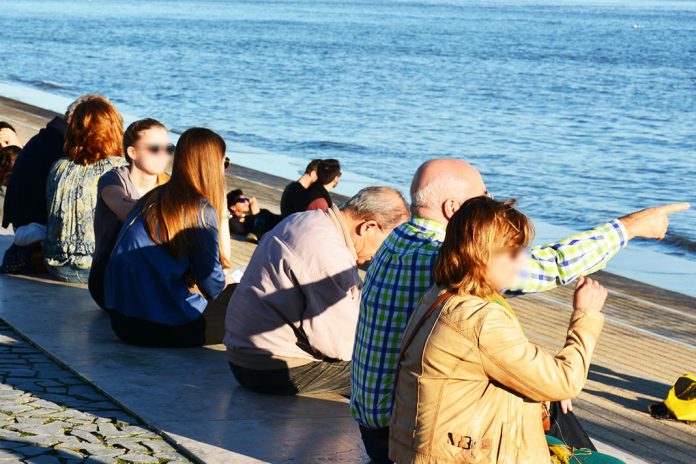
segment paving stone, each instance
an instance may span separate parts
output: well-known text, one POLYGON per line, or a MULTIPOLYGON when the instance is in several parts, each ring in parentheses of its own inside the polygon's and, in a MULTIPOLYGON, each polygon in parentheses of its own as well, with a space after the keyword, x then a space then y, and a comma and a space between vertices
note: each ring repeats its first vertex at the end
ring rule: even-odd
POLYGON ((42 455, 27 460, 26 462, 28 463, 35 464, 62 464, 60 460, 57 457, 49 455, 42 455))
POLYGON ((107 445, 114 447, 118 446, 124 448, 131 452, 149 452, 149 449, 139 443, 138 439, 128 438, 119 438, 115 439, 107 439, 107 445))
POLYGON ((143 454, 130 453, 120 456, 119 459, 128 462, 143 464, 159 464, 159 460, 156 457, 143 454))
POLYGON ((21 459, 25 456, 19 452, 12 449, 0 449, 0 462, 3 462, 7 460, 14 460, 21 459))
POLYGON ((79 438, 84 441, 96 444, 101 444, 101 440, 90 432, 85 431, 77 429, 73 429, 70 433, 71 435, 79 438))
POLYGON ((11 440, 15 439, 22 438, 21 434, 15 431, 3 428, 1 429, 0 430, 0 440, 11 440))
POLYGON ((20 413, 34 409, 33 407, 25 404, 12 404, 6 403, 0 405, 0 412, 5 412, 5 414, 15 414, 20 413))
POLYGON ((58 437, 46 435, 35 435, 31 436, 24 436, 22 437, 25 442, 32 445, 42 447, 52 447, 62 442, 58 437))
MULTIPOLYGON (((68 388, 68 395, 84 398, 89 400, 102 401, 105 397, 101 394, 91 387, 83 385, 75 385, 68 388)), ((113 407, 113 403, 108 403, 111 404, 113 407)))
POLYGON ((12 450, 20 453, 27 458, 38 456, 46 453, 51 450, 44 447, 32 446, 33 445, 28 445, 12 450))

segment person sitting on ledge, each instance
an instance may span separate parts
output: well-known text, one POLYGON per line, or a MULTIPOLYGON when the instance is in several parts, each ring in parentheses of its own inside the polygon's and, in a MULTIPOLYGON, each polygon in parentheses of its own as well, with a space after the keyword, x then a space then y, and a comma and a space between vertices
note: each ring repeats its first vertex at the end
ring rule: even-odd
POLYGON ((157 186, 166 182, 169 178, 164 172, 171 160, 174 150, 174 145, 170 143, 168 129, 161 123, 153 119, 143 119, 133 122, 126 130, 123 137, 124 156, 129 165, 113 169, 105 174, 99 179, 97 201, 94 217, 95 252, 89 277, 89 290, 92 297, 99 306, 104 309, 104 274, 118 234, 125 220, 139 199, 157 186))
POLYGON ((19 141, 15 128, 10 124, 4 121, 0 121, 0 148, 4 148, 10 146, 17 146, 22 149, 21 143, 19 141))
POLYGON ((250 242, 257 243, 265 233, 271 230, 282 220, 282 216, 277 215, 266 209, 262 209, 258 206, 258 202, 255 197, 247 197, 240 188, 228 192, 227 197, 227 206, 231 216, 229 223, 230 233, 234 235, 241 235, 246 237, 250 242))
MULTIPOLYGON (((529 342, 514 312, 502 295, 503 290, 513 287, 527 261, 525 249, 534 237, 533 224, 513 206, 514 202, 501 202, 482 196, 467 200, 448 222, 445 239, 438 253, 433 273, 436 284, 424 297, 414 311, 405 331, 397 377, 394 409, 390 425, 389 456, 397 464, 433 462, 462 462, 482 464, 549 463, 551 459, 542 424, 542 402, 577 397, 586 381, 592 355, 603 325, 601 310, 608 292, 591 278, 581 278, 576 287, 572 313, 563 348, 554 356, 529 342)), ((594 453, 578 462, 605 462, 603 456, 594 453)))
POLYGON ((333 159, 321 160, 317 168, 317 181, 307 189, 307 204, 303 210, 310 210, 319 209, 326 212, 333 204, 333 202, 329 192, 333 190, 338 185, 341 175, 340 161, 333 159))
POLYGON ((303 175, 296 181, 292 182, 286 186, 282 194, 280 203, 281 215, 285 217, 295 213, 304 211, 308 203, 307 196, 307 189, 317 181, 317 168, 321 160, 319 159, 313 159, 307 166, 303 175))
POLYGON ((106 270, 104 282, 105 300, 115 334, 125 342, 141 346, 160 347, 191 347, 221 343, 224 332, 224 319, 229 292, 224 290, 231 281, 228 256, 231 244, 228 223, 225 219, 225 141, 210 129, 193 128, 185 131, 178 140, 170 180, 144 196, 128 217, 118 237, 106 270))
POLYGON ((9 145, 3 148, 0 148, 0 198, 4 199, 11 172, 14 165, 22 149, 18 146, 14 145, 9 145))
POLYGON ((4 207, 2 226, 7 227, 12 225, 16 233, 22 227, 32 224, 37 224, 46 227, 48 212, 46 194, 46 183, 51 166, 60 158, 64 156, 64 149, 65 135, 73 112, 78 104, 95 96, 89 94, 80 97, 69 105, 64 116, 55 116, 38 134, 31 138, 23 148, 14 165, 8 184, 4 207))
MULTIPOLYGON (((456 211, 469 198, 487 194, 487 188, 478 170, 463 160, 444 158, 424 162, 415 173, 410 190, 412 215, 409 221, 396 229, 387 239, 377 254, 366 275, 352 363, 352 386, 351 411, 358 424, 368 454, 375 463, 388 463, 388 426, 391 415, 398 351, 411 313, 423 296, 434 283, 432 271, 437 253, 444 238, 446 225, 456 211)), ((526 265, 518 279, 508 290, 507 294, 523 294, 549 290, 601 269, 634 237, 661 239, 667 231, 669 213, 688 208, 689 204, 675 204, 641 211, 603 224, 555 243, 532 247, 526 265)), ((567 411, 569 401, 563 403, 567 411)))
POLYGON ((241 385, 259 392, 274 394, 285 394, 331 392, 348 395, 350 362, 362 285, 357 266, 370 260, 390 231, 408 218, 408 206, 399 191, 385 187, 369 187, 360 191, 340 209, 333 206, 326 212, 317 210, 290 216, 265 236, 253 254, 239 285, 230 300, 227 314, 225 342, 233 374, 241 385))
POLYGON ((123 154, 122 141, 123 134, 122 117, 113 105, 105 97, 93 96, 77 105, 70 120, 64 146, 65 156, 54 163, 49 173, 46 188, 46 195, 49 207, 46 237, 44 244, 45 263, 50 274, 58 281, 87 284, 95 247, 94 224, 94 212, 96 205, 98 180, 107 171, 126 164, 123 154))

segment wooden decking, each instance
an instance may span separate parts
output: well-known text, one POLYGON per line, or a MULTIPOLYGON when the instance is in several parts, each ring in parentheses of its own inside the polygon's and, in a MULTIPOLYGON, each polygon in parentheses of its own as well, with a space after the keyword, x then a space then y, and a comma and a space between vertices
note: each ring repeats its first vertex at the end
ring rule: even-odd
MULTIPOLYGON (((696 372, 696 298, 661 289, 618 276, 602 272, 595 275, 611 292, 605 309, 606 323, 593 362, 588 382, 582 394, 574 401, 575 411, 590 434, 602 442, 652 463, 696 463, 696 426, 676 422, 654 420, 647 412, 648 405, 664 398, 671 384, 684 372, 696 372)), ((572 288, 566 287, 541 294, 516 298, 512 302, 531 340, 550 351, 557 350, 563 341, 570 312, 572 288)), ((257 197, 262 206, 277 212, 281 190, 288 180, 233 165, 228 180, 229 187, 241 188, 248 194, 257 197)), ((43 126, 52 113, 0 97, 0 118, 15 124, 22 138, 26 139, 43 126)), ((243 241, 233 241, 234 266, 245 266, 255 247, 243 241)))

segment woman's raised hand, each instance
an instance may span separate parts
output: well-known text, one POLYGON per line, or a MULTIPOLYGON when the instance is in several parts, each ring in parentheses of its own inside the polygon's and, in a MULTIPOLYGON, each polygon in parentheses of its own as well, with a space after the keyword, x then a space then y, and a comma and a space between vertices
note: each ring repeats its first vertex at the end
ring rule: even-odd
POLYGON ((581 277, 577 282, 573 302, 573 306, 575 310, 581 310, 588 313, 601 311, 607 297, 607 290, 595 280, 587 277, 581 277))

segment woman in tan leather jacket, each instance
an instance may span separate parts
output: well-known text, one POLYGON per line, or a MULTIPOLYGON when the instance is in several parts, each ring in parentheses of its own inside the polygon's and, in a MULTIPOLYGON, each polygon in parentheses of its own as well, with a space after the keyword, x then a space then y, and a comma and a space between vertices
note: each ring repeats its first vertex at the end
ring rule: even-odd
POLYGON ((390 426, 390 458, 397 463, 455 463, 548 464, 550 457, 543 430, 541 402, 563 400, 577 396, 585 383, 592 353, 603 325, 601 310, 607 294, 605 289, 590 278, 580 279, 576 288, 565 346, 554 357, 528 341, 516 315, 499 293, 514 281, 524 261, 524 250, 533 237, 533 226, 526 216, 513 208, 513 202, 499 202, 487 197, 469 199, 449 222, 445 239, 437 259, 434 274, 437 285, 425 296, 412 316, 405 335, 398 377, 394 411, 390 426))

